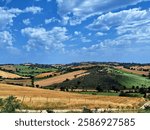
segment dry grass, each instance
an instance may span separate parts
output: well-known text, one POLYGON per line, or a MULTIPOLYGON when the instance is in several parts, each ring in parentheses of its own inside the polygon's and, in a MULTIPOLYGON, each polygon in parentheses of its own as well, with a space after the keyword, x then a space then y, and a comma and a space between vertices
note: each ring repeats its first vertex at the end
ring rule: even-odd
POLYGON ((133 67, 129 67, 137 70, 146 69, 150 69, 150 66, 131 66, 133 67))
POLYGON ((48 72, 46 73, 42 73, 35 76, 35 78, 43 78, 50 75, 54 76, 55 75, 60 75, 60 73, 52 72, 48 72))
MULTIPOLYGON (((135 70, 131 70, 123 67, 124 66, 116 66, 118 67, 114 67, 116 68, 124 71, 127 72, 140 75, 148 75, 149 72, 147 71, 148 72, 144 71, 140 71, 136 69, 135 70)), ((132 68, 132 67, 131 66, 131 68, 132 68)))
POLYGON ((108 96, 103 96, 89 95, 85 95, 73 93, 57 91, 46 90, 42 89, 25 87, 16 86, 3 84, 0 84, 0 97, 6 97, 10 95, 13 95, 18 97, 18 99, 20 99, 27 108, 38 109, 45 109, 49 108, 54 109, 81 109, 85 106, 89 107, 90 108, 96 108, 94 107, 101 108, 110 108, 108 107, 115 108, 131 108, 129 109, 138 108, 140 103, 141 105, 144 101, 144 99, 142 98, 136 98, 108 96))
POLYGON ((36 81, 35 84, 38 84, 40 86, 46 86, 58 83, 60 83, 66 80, 66 79, 70 79, 71 80, 75 78, 77 76, 78 77, 83 76, 87 74, 86 71, 87 70, 80 70, 78 71, 72 72, 65 74, 57 76, 51 78, 43 79, 45 80, 36 81))
POLYGON ((4 66, 0 66, 0 68, 4 69, 5 70, 9 70, 16 71, 16 67, 13 65, 2 65, 4 66))
POLYGON ((8 72, 2 71, 0 69, 0 76, 1 76, 5 78, 20 78, 22 77, 16 74, 13 74, 8 72))

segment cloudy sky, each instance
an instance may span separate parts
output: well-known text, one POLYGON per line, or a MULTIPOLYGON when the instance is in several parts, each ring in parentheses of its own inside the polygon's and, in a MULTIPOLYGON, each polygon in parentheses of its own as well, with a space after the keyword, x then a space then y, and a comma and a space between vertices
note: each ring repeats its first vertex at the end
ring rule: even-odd
POLYGON ((106 61, 131 62, 150 63, 150 0, 1 0, 0 3, 0 63, 25 63, 29 62, 36 63, 67 63, 85 61, 106 61))

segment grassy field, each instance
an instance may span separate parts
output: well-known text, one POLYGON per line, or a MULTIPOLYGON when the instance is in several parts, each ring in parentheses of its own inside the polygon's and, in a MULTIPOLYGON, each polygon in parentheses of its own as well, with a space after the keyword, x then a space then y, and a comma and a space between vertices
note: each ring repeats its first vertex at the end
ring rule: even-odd
POLYGON ((22 77, 16 74, 11 73, 3 71, 0 70, 0 76, 4 78, 20 78, 22 77))
POLYGON ((58 69, 50 68, 42 68, 29 66, 23 65, 15 65, 17 71, 15 73, 22 76, 33 76, 37 75, 41 73, 49 72, 53 72, 57 70, 58 69))
MULTIPOLYGON (((142 87, 150 87, 150 79, 147 78, 149 77, 144 77, 140 75, 134 74, 113 68, 109 67, 106 67, 102 68, 94 68, 87 71, 88 74, 84 76, 80 77, 77 77, 70 80, 66 82, 61 82, 52 86, 56 87, 57 88, 64 87, 68 87, 70 90, 72 86, 76 89, 92 90, 96 90, 96 87, 100 85, 102 88, 102 89, 107 91, 108 90, 112 89, 113 86, 117 86, 122 89, 123 89, 125 86, 127 90, 128 89, 132 88, 133 86, 136 87, 138 86, 139 88, 142 87)), ((48 84, 51 85, 53 84, 48 84)))
POLYGON ((150 79, 149 79, 146 77, 141 76, 139 75, 133 74, 120 70, 115 70, 116 78, 116 80, 124 86, 128 87, 126 88, 131 88, 132 86, 136 86, 143 87, 141 86, 145 87, 149 87, 150 85, 150 79))
POLYGON ((87 106, 89 108, 110 108, 131 109, 135 109, 140 107, 145 101, 143 98, 132 98, 126 97, 110 96, 106 96, 90 95, 73 93, 56 91, 47 90, 34 88, 25 87, 9 85, 4 84, 0 84, 0 97, 3 98, 4 98, 10 95, 16 96, 23 103, 25 108, 30 109, 70 109, 68 110, 77 109, 81 109, 85 106, 87 106))
MULTIPOLYGON (((91 91, 87 92, 84 92, 80 91, 82 92, 78 92, 76 93, 83 94, 95 95, 108 96, 119 96, 120 92, 116 93, 117 92, 89 92, 91 91)), ((145 94, 135 93, 129 93, 127 94, 136 95, 136 97, 143 97, 144 95, 145 94)))
POLYGON ((132 73, 133 74, 142 75, 146 75, 146 76, 150 73, 147 71, 140 71, 135 69, 135 70, 128 69, 123 67, 124 66, 116 66, 118 67, 114 67, 120 70, 122 70, 126 72, 132 73))
POLYGON ((95 95, 108 96, 119 96, 119 93, 113 92, 89 92, 91 91, 87 92, 84 92, 80 91, 82 92, 78 92, 76 93, 83 94, 95 95))
POLYGON ((76 71, 72 72, 57 76, 50 78, 45 79, 38 81, 35 82, 35 84, 38 84, 40 86, 47 86, 52 85, 58 83, 60 83, 66 80, 67 79, 71 80, 75 78, 75 77, 79 77, 87 75, 89 73, 84 73, 87 71, 85 70, 78 70, 80 71, 76 71))

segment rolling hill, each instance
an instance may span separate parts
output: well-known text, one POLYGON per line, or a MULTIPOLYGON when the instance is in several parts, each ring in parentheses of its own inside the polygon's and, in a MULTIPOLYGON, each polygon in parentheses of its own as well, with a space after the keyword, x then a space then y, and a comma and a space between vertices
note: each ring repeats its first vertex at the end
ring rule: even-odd
POLYGON ((4 84, 0 84, 0 98, 4 98, 11 95, 15 96, 19 99, 20 99, 22 103, 23 103, 25 108, 30 109, 70 109, 68 110, 75 109, 81 109, 85 106, 89 107, 90 108, 96 108, 94 107, 101 108, 109 108, 107 107, 116 108, 126 108, 130 109, 139 108, 144 101, 146 101, 142 98, 131 98, 127 97, 109 96, 103 96, 89 95, 85 95, 73 93, 57 91, 54 91, 36 88, 25 87, 10 85, 4 84))
POLYGON ((85 73, 88 71, 84 70, 81 70, 77 71, 71 72, 57 76, 54 77, 41 80, 35 82, 35 85, 38 85, 44 87, 42 86, 47 86, 55 84, 60 83, 66 80, 66 79, 71 80, 75 78, 75 77, 79 77, 87 75, 89 73, 85 73))
MULTIPOLYGON (((49 78, 48 80, 50 81, 45 85, 51 85, 57 88, 63 87, 67 87, 69 88, 73 87, 75 89, 88 89, 95 90, 98 85, 102 86, 104 90, 109 90, 113 88, 114 86, 116 87, 120 87, 121 89, 126 88, 131 88, 134 86, 136 87, 137 85, 140 89, 140 87, 150 87, 150 79, 147 78, 149 77, 144 77, 140 75, 135 74, 131 73, 133 74, 127 72, 110 67, 96 67, 86 71, 87 75, 82 76, 74 78, 65 82, 64 83, 62 79, 60 82, 52 82, 54 81, 53 78, 49 78)), ((43 84, 40 81, 36 83, 40 83, 43 84)), ((62 78, 65 75, 61 75, 62 78)), ((44 79, 43 81, 45 81, 44 79)), ((56 78, 57 80, 57 77, 56 78)))
POLYGON ((22 77, 16 74, 11 73, 0 70, 0 76, 4 78, 20 78, 22 77))

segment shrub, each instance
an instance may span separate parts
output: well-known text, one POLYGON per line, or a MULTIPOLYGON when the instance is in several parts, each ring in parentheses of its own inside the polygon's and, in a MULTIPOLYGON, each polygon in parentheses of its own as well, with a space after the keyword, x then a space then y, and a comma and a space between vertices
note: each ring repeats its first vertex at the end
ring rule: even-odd
POLYGON ((128 93, 121 91, 119 95, 119 96, 130 97, 139 97, 139 95, 137 94, 132 93, 128 93))
POLYGON ((13 113, 17 110, 15 109, 20 109, 21 107, 20 101, 18 100, 17 99, 17 98, 13 96, 11 96, 7 97, 7 98, 3 100, 1 112, 6 113, 13 113))
POLYGON ((83 108, 82 114, 83 113, 92 113, 92 110, 88 109, 90 108, 84 107, 83 108))
POLYGON ((3 104, 3 100, 4 99, 0 98, 0 108, 3 104))

